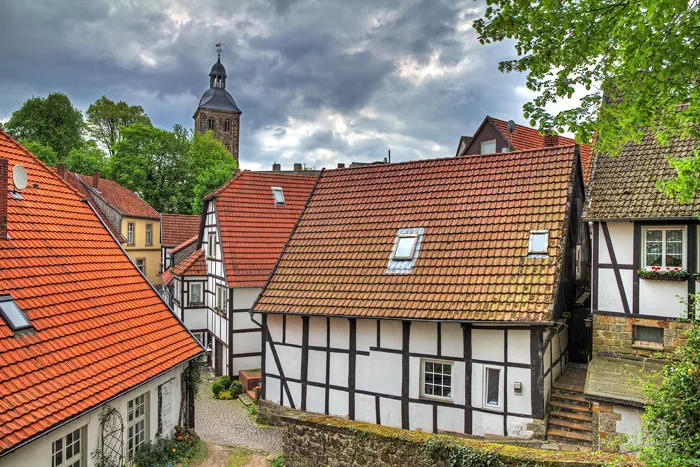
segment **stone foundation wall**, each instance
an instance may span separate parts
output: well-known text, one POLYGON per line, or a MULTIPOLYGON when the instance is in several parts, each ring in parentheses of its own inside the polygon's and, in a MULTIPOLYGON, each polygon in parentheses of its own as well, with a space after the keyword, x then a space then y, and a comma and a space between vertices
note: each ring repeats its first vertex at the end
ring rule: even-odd
POLYGON ((625 355, 630 355, 647 358, 670 358, 675 348, 685 344, 684 331, 688 329, 690 324, 676 321, 646 319, 638 317, 593 315, 593 354, 601 353, 625 355), (645 348, 634 344, 634 325, 664 329, 664 342, 663 349, 645 348))

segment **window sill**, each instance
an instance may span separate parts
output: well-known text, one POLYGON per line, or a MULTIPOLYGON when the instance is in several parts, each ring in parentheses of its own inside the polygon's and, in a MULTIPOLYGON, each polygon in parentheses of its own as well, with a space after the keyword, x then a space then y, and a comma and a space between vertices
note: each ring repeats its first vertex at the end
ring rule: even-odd
POLYGON ((436 401, 448 403, 454 403, 454 401, 452 398, 436 396, 426 395, 420 395, 420 399, 436 401))
POLYGON ((190 302, 189 305, 191 307, 203 307, 204 305, 204 303, 202 302, 190 302))
POLYGON ((658 275, 654 275, 646 277, 640 276, 640 279, 645 280, 660 281, 664 281, 683 282, 688 280, 688 276, 683 277, 681 276, 671 276, 663 274, 658 275))
POLYGON ((665 350, 663 344, 641 341, 634 341, 632 347, 634 349, 644 350, 661 351, 665 350))

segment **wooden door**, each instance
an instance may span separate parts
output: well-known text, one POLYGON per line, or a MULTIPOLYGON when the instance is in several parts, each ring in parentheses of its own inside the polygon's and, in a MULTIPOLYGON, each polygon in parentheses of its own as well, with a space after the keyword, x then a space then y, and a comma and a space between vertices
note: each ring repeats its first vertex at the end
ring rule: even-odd
POLYGON ((214 368, 216 376, 222 376, 223 372, 223 347, 221 343, 218 339, 215 339, 215 352, 214 357, 215 363, 214 368))
POLYGON ((588 363, 592 355, 592 323, 589 318, 591 310, 587 307, 573 307, 571 310, 571 315, 568 320, 568 342, 569 340, 568 352, 570 361, 580 363, 588 363), (590 326, 586 326, 588 317, 590 326))

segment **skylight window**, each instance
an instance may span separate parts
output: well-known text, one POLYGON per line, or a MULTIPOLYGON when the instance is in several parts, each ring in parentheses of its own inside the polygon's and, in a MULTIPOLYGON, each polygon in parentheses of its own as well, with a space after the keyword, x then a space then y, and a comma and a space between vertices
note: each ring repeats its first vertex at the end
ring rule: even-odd
POLYGON ((16 332, 30 328, 31 324, 25 314, 18 307, 11 296, 7 296, 3 297, 0 297, 0 313, 11 329, 16 332))
POLYGON ((393 255, 391 260, 408 261, 413 259, 415 253, 418 236, 414 234, 409 235, 399 235, 397 239, 393 255))
POLYGON ((272 187, 273 196, 274 198, 275 204, 285 204, 285 200, 282 188, 280 187, 272 187))
POLYGON ((548 254, 548 231, 544 230, 539 230, 530 232, 529 249, 529 254, 548 254))

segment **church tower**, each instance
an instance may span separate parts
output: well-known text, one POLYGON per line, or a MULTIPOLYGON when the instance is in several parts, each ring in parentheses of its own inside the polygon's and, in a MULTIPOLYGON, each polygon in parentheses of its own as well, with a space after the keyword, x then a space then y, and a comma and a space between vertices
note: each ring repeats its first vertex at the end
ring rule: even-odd
POLYGON ((211 130, 215 138, 221 142, 232 154, 237 163, 239 162, 239 125, 241 112, 233 98, 226 90, 226 80, 227 76, 225 68, 220 60, 221 51, 220 44, 217 44, 218 59, 211 69, 210 74, 210 87, 203 95, 193 117, 195 121, 195 129, 201 133, 211 130))

